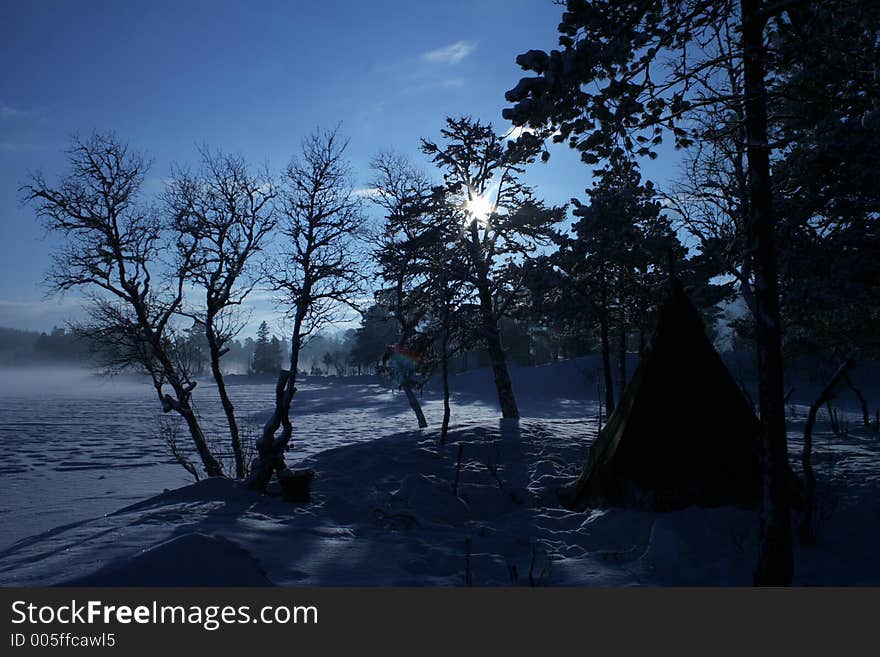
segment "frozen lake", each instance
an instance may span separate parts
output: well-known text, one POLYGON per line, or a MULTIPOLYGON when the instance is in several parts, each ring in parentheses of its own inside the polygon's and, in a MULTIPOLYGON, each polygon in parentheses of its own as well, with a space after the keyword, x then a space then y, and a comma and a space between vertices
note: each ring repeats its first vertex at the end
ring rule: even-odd
MULTIPOLYGON (((128 379, 104 379, 76 370, 6 370, 0 371, 0 527, 0 549, 23 538, 54 527, 106 514, 145 498, 192 482, 192 478, 173 460, 159 432, 160 410, 152 386, 128 379)), ((415 419, 404 398, 369 380, 339 383, 332 379, 308 378, 301 383, 294 402, 295 450, 287 457, 291 463, 322 450, 415 428, 415 419)), ((245 439, 250 446, 273 401, 272 383, 229 385, 229 389, 245 439)), ((207 434, 226 442, 225 420, 213 385, 202 382, 193 396, 207 434)), ((493 404, 458 398, 454 421, 478 421, 498 418, 493 404)), ((442 401, 436 394, 426 394, 423 403, 428 422, 436 426, 442 418, 442 401)), ((189 445, 185 428, 179 437, 182 444, 189 445)))

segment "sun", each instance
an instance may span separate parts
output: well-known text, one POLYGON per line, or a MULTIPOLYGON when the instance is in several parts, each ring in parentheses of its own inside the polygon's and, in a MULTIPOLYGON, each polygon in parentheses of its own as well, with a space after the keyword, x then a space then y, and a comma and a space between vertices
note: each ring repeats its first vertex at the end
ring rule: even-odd
POLYGON ((489 219, 496 209, 495 205, 489 198, 492 193, 488 190, 482 195, 470 189, 468 200, 464 204, 464 208, 468 215, 478 222, 481 226, 488 225, 489 219))

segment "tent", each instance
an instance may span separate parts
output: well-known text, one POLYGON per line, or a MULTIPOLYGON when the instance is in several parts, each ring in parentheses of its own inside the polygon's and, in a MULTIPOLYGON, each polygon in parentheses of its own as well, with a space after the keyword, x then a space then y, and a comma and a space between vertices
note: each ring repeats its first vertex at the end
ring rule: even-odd
POLYGON ((588 460, 577 482, 560 494, 565 505, 576 510, 607 505, 669 510, 691 505, 716 506, 730 504, 749 505, 760 500, 760 474, 758 445, 758 420, 751 406, 706 335, 704 324, 678 280, 673 279, 659 314, 655 332, 624 394, 590 449, 588 460))

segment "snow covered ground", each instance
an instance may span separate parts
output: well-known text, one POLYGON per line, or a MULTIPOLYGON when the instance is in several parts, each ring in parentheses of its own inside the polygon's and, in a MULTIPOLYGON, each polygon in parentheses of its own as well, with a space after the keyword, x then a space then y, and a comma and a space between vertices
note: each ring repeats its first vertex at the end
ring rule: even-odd
MULTIPOLYGON (((192 479, 171 457, 159 432, 160 409, 152 388, 144 382, 124 378, 102 379, 82 370, 62 369, 0 370, 0 506, 0 550, 18 540, 56 526, 105 514, 159 493, 191 483, 192 479)), ((333 378, 308 377, 297 386, 295 459, 330 448, 405 430, 414 426, 413 416, 402 394, 395 394, 365 377, 340 385, 333 378)), ((246 443, 250 446, 268 412, 274 393, 273 384, 244 382, 228 386, 246 443)), ((195 389, 195 403, 208 436, 226 437, 225 419, 214 386, 206 380, 195 389)), ((464 420, 494 419, 491 405, 469 396, 457 408, 457 415, 464 420)), ((426 395, 425 408, 430 422, 438 423, 442 417, 442 404, 437 393, 426 395)), ((188 444, 184 428, 180 443, 188 444)))
MULTIPOLYGON (((617 509, 572 513, 559 507, 555 491, 578 474, 596 430, 595 390, 581 362, 513 371, 524 418, 520 422, 499 421, 488 372, 470 372, 459 378, 448 445, 438 445, 441 406, 436 392, 428 392, 424 401, 430 427, 419 431, 402 395, 393 395, 371 381, 309 383, 297 397, 297 443, 307 455, 302 463, 317 470, 311 505, 289 505, 272 496, 256 496, 229 481, 211 480, 172 489, 103 516, 95 505, 86 507, 96 517, 78 519, 0 548, 0 585, 90 584, 465 585, 652 585, 749 584, 755 562, 757 519, 754 509, 691 509, 663 514, 617 509), (457 494, 453 494, 460 446, 462 455, 457 494)), ((848 414, 849 436, 832 436, 824 420, 817 429, 816 461, 822 505, 819 545, 796 553, 796 584, 880 584, 880 561, 876 558, 880 525, 880 441, 848 414)), ((242 410, 259 416, 265 412, 268 386, 234 386, 231 392, 242 410), (245 410, 249 397, 263 406, 245 410)), ((790 426, 793 457, 798 455, 805 409, 796 405, 790 426)), ((132 491, 144 469, 121 470, 132 491)), ((38 467, 31 485, 42 485, 38 467)))

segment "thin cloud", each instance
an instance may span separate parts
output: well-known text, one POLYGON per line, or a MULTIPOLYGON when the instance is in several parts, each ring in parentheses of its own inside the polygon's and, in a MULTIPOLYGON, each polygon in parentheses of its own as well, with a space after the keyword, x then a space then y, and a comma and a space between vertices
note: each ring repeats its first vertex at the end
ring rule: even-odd
POLYGON ((478 43, 470 41, 459 41, 449 45, 423 53, 422 59, 429 62, 451 65, 458 64, 468 56, 475 51, 478 43))
POLYGON ((20 119, 32 117, 33 113, 29 111, 13 107, 2 102, 0 102, 0 119, 5 120, 20 119))

